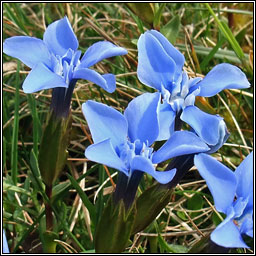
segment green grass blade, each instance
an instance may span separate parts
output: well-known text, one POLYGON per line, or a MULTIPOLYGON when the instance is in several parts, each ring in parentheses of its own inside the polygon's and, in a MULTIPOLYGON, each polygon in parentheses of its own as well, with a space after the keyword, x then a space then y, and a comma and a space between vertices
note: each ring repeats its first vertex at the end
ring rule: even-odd
MULTIPOLYGON (((215 55, 214 54, 214 58, 225 60, 229 61, 227 62, 241 63, 240 59, 238 58, 234 52, 230 50, 218 49, 215 55)), ((214 48, 210 47, 205 48, 207 47, 197 45, 193 45, 196 51, 197 55, 207 56, 211 51, 214 48)), ((180 51, 186 51, 186 47, 185 44, 176 44, 180 51)), ((247 59, 249 58, 248 54, 245 54, 245 58, 247 59)))
POLYGON ((244 54, 242 49, 229 28, 224 22, 220 21, 208 3, 205 3, 205 4, 209 11, 212 15, 217 23, 218 24, 219 28, 230 44, 238 57, 242 62, 244 58, 244 54))
POLYGON ((3 145, 2 143, 3 148, 2 157, 3 161, 2 165, 3 171, 5 169, 6 161, 6 152, 7 142, 5 137, 3 137, 3 145))
POLYGON ((19 119, 19 95, 20 79, 19 75, 20 67, 20 63, 18 60, 17 64, 17 68, 15 85, 16 89, 15 94, 15 101, 14 120, 13 131, 12 138, 11 157, 11 176, 15 186, 17 184, 18 166, 18 139, 19 119))
MULTIPOLYGON (((72 185, 70 181, 67 181, 67 184, 62 184, 64 185, 59 184, 53 187, 53 191, 52 198, 51 197, 52 202, 59 200, 62 200, 64 194, 65 195, 71 188, 72 190, 72 185)), ((94 172, 96 168, 92 168, 87 171, 87 172, 80 176, 77 180, 77 182, 79 182, 83 179, 88 176, 93 172, 94 172)))
POLYGON ((36 101, 33 95, 29 94, 27 96, 30 110, 32 115, 33 125, 33 149, 36 156, 37 158, 38 154, 38 150, 39 134, 39 129, 41 128, 40 121, 38 117, 38 114, 36 108, 36 101))
POLYGON ((209 53, 204 59, 201 63, 200 66, 201 69, 204 70, 206 66, 207 66, 209 62, 214 56, 222 45, 224 43, 225 39, 223 37, 221 40, 217 42, 216 46, 212 48, 212 49, 209 53))
POLYGON ((35 226, 38 222, 39 224, 39 222, 44 215, 46 213, 43 211, 38 217, 38 218, 34 220, 33 225, 30 226, 24 233, 21 238, 15 246, 14 251, 13 249, 13 253, 17 253, 16 252, 19 248, 19 247, 31 232, 35 229, 35 226))
POLYGON ((153 25, 153 26, 155 29, 159 29, 160 28, 160 24, 163 11, 166 5, 166 3, 161 3, 161 4, 154 16, 153 25))
MULTIPOLYGON (((2 99, 3 99, 2 111, 3 119, 3 124, 5 124, 9 121, 11 117, 10 116, 8 104, 8 95, 3 91, 2 99)), ((10 125, 7 125, 5 128, 5 125, 4 125, 3 134, 7 141, 9 145, 12 137, 12 130, 10 125)))
POLYGON ((19 20, 19 15, 17 13, 17 9, 16 4, 12 4, 12 7, 13 9, 14 7, 14 13, 12 10, 10 6, 8 5, 11 5, 11 3, 7 3, 9 4, 5 4, 4 7, 9 17, 21 30, 25 32, 25 34, 29 34, 27 30, 23 24, 22 21, 19 20))
POLYGON ((126 8, 129 13, 136 23, 141 34, 145 33, 144 32, 143 23, 139 17, 133 13, 130 9, 126 8))
POLYGON ((76 190, 84 204, 87 208, 90 214, 92 220, 95 222, 96 216, 96 214, 94 206, 90 201, 83 190, 81 188, 78 183, 71 175, 67 174, 68 177, 71 183, 76 190))

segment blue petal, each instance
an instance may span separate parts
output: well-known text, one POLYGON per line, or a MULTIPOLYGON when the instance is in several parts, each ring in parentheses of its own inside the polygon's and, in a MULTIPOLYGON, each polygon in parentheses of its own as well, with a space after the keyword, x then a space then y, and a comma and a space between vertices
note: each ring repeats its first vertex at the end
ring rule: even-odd
POLYGON ((109 74, 101 75, 95 71, 91 69, 85 68, 79 68, 74 72, 73 77, 75 79, 85 79, 90 81, 96 84, 105 90, 110 93, 114 92, 116 87, 115 77, 113 74, 109 74))
POLYGON ((43 64, 39 63, 31 70, 29 74, 26 78, 22 86, 25 93, 31 93, 39 91, 44 89, 48 89, 58 87, 68 87, 68 85, 67 85, 62 77, 54 73, 50 70, 43 64))
POLYGON ((170 105, 166 102, 165 102, 159 105, 159 115, 158 113, 159 121, 159 134, 157 138, 157 141, 165 140, 169 139, 171 135, 174 131, 174 127, 176 114, 172 109, 170 105))
POLYGON ((176 66, 175 62, 168 54, 156 37, 149 33, 146 33, 141 35, 138 41, 138 62, 137 75, 139 79, 142 83, 146 85, 154 88, 161 91, 161 85, 167 88, 171 85, 175 74, 176 66))
POLYGON ((48 48, 56 55, 63 56, 67 51, 69 49, 76 51, 78 47, 78 41, 76 36, 67 17, 65 16, 64 18, 56 21, 50 24, 47 28, 44 34, 43 39, 48 48))
POLYGON ((145 33, 149 33, 156 37, 157 39, 161 44, 167 53, 175 62, 176 66, 176 70, 175 72, 177 77, 181 74, 184 64, 185 60, 184 55, 171 44, 167 39, 167 38, 162 35, 162 34, 155 30, 151 30, 145 33))
POLYGON ((10 253, 7 241, 4 229, 3 231, 3 253, 10 253))
POLYGON ((253 152, 251 152, 243 161, 237 168, 235 171, 235 173, 238 183, 237 190, 236 192, 238 197, 247 198, 252 191, 253 191, 252 186, 253 188, 253 152))
POLYGON ((223 120, 223 118, 217 115, 213 115, 206 113, 202 111, 198 108, 194 106, 187 106, 183 111, 181 115, 181 119, 192 127, 200 138, 202 139, 209 145, 215 146, 212 151, 216 150, 221 147, 228 137, 229 135, 227 132, 226 126, 223 120))
POLYGON ((128 54, 127 50, 121 47, 119 47, 115 45, 110 42, 105 41, 101 41, 96 43, 95 43, 87 49, 81 60, 81 65, 86 68, 91 66, 95 64, 104 59, 116 56, 128 54))
POLYGON ((245 218, 243 220, 242 224, 240 228, 240 232, 241 234, 245 234, 253 238, 253 215, 252 213, 245 216, 245 218))
MULTIPOLYGON (((233 222, 231 219, 230 221, 226 222, 223 224, 221 223, 211 234, 211 240, 217 244, 224 247, 231 248, 248 248, 248 247, 244 242, 238 228, 233 222)), ((226 194, 224 193, 226 192, 222 191, 223 194, 226 194)))
POLYGON ((159 183, 164 184, 165 184, 171 181, 176 173, 176 169, 173 169, 169 171, 156 171, 150 160, 144 157, 140 156, 136 156, 132 159, 131 166, 132 171, 137 170, 148 173, 150 175, 158 181, 159 183))
POLYGON ((105 140, 100 142, 89 146, 85 151, 85 155, 89 160, 106 165, 107 166, 118 170, 123 172, 124 173, 128 176, 128 171, 124 163, 118 156, 111 142, 111 139, 107 139, 105 140))
POLYGON ((249 200, 247 206, 248 209, 253 209, 254 198, 253 187, 251 188, 251 192, 249 192, 249 200))
POLYGON ((24 63, 26 65, 31 68, 33 68, 36 64, 41 62, 48 66, 52 65, 51 64, 50 58, 50 54, 47 47, 44 42, 40 39, 35 38, 26 36, 17 36, 6 39, 3 45, 3 52, 8 55, 18 59, 24 63))
POLYGON ((200 174, 205 180, 212 195, 213 196, 215 205, 217 210, 224 213, 227 213, 228 209, 232 205, 234 200, 237 183, 235 175, 230 169, 225 166, 209 155, 201 153, 194 157, 194 162, 200 174))
POLYGON ((250 84, 247 79, 244 73, 237 67, 230 64, 224 63, 216 66, 207 74, 203 80, 198 83, 198 85, 201 89, 199 96, 208 97, 214 96, 215 95, 221 91, 225 89, 238 89, 249 88, 250 84))
POLYGON ((90 100, 83 104, 82 105, 82 110, 90 129, 94 143, 97 143, 109 138, 111 139, 111 142, 114 147, 115 148, 125 142, 127 139, 128 126, 125 117, 121 113, 114 109, 101 103, 98 103, 90 100))
POLYGON ((205 152, 209 150, 209 148, 198 136, 191 132, 185 131, 175 131, 169 139, 158 151, 154 152, 152 160, 153 163, 159 163, 171 158, 178 156, 197 153, 201 152, 205 152))
POLYGON ((116 87, 116 82, 115 75, 111 74, 103 74, 102 76, 106 82, 107 86, 106 88, 105 86, 105 90, 110 93, 113 93, 115 91, 116 87))
POLYGON ((157 93, 146 93, 139 96, 132 100, 128 105, 124 113, 125 117, 128 122, 128 133, 131 143, 138 139, 142 142, 148 141, 149 145, 150 145, 155 141, 158 136, 159 132, 159 128, 157 112, 158 105, 160 101, 160 93, 156 92, 157 93))

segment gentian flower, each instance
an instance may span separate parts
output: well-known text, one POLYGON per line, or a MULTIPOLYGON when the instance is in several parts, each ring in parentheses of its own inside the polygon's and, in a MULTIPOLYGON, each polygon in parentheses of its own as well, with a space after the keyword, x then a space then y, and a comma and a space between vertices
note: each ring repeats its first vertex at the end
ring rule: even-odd
POLYGON ((5 232, 3 229, 3 253, 9 253, 9 249, 6 237, 5 232))
POLYGON ((88 159, 108 166, 117 169, 126 175, 129 179, 135 171, 139 171, 148 173, 152 176, 160 183, 164 184, 169 182, 175 174, 175 169, 164 171, 156 171, 155 165, 176 156, 208 151, 209 147, 194 133, 187 131, 180 131, 174 132, 170 139, 155 153, 151 146, 155 141, 159 134, 159 122, 157 114, 161 95, 157 92, 152 94, 146 93, 137 97, 130 102, 123 114, 114 109, 103 104, 92 101, 88 101, 82 105, 83 113, 86 119, 91 132, 94 144, 89 146, 85 151, 85 155, 88 159))
POLYGON ((67 17, 65 17, 50 24, 47 28, 43 36, 43 40, 28 36, 16 36, 6 39, 3 46, 3 52, 22 61, 26 65, 32 69, 26 78, 23 84, 23 89, 25 93, 31 93, 45 89, 56 88, 53 92, 52 106, 58 113, 67 112, 67 108, 69 109, 70 102, 75 83, 79 79, 86 79, 98 85, 108 92, 112 93, 115 89, 115 76, 112 74, 101 75, 90 68, 92 66, 102 60, 110 57, 127 54, 127 50, 106 41, 101 41, 96 43, 89 47, 81 59, 81 52, 78 48, 78 41, 76 36, 67 17))
POLYGON ((195 156, 194 160, 200 174, 204 178, 213 197, 216 209, 220 212, 224 213, 226 217, 223 222, 219 224, 211 234, 211 240, 215 243, 221 246, 231 248, 248 248, 241 236, 245 234, 253 238, 253 152, 251 152, 241 164, 236 168, 235 173, 214 158, 206 154, 202 153, 195 156))
POLYGON ((182 72, 185 60, 183 55, 160 33, 154 30, 150 30, 141 35, 138 41, 138 67, 137 72, 138 78, 142 83, 159 91, 162 95, 162 102, 159 111, 160 131, 157 140, 165 140, 169 138, 175 129, 175 119, 179 118, 190 125, 197 134, 209 145, 214 145, 216 141, 212 136, 212 131, 218 127, 220 122, 220 117, 215 115, 210 115, 202 111, 194 105, 196 95, 197 96, 210 97, 217 94, 224 89, 237 88, 248 88, 250 85, 244 73, 238 67, 225 63, 217 65, 202 79, 198 77, 194 78, 189 78, 185 70, 182 72))

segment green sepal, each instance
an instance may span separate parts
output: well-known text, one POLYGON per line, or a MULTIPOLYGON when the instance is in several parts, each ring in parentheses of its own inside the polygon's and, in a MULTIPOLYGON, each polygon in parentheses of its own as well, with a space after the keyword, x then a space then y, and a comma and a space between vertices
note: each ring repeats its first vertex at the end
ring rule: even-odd
POLYGON ((132 233, 133 234, 134 234, 143 230, 153 221, 165 206, 169 203, 171 195, 172 195, 172 190, 167 188, 166 187, 159 184, 155 184, 143 192, 138 198, 135 203, 136 205, 136 209, 137 211, 133 228, 132 233))
POLYGON ((119 253, 123 252, 129 240, 133 226, 135 214, 136 214, 136 209, 134 204, 126 211, 125 206, 123 200, 121 200, 115 205, 111 196, 104 210, 96 229, 95 236, 95 249, 96 253, 119 253))
POLYGON ((67 152, 67 148, 69 144, 70 138, 70 133, 72 121, 71 114, 69 114, 67 118, 58 117, 52 112, 51 112, 43 134, 42 139, 40 146, 38 161, 41 174, 43 180, 46 185, 51 186, 59 175, 64 167, 66 163, 68 153, 67 152))

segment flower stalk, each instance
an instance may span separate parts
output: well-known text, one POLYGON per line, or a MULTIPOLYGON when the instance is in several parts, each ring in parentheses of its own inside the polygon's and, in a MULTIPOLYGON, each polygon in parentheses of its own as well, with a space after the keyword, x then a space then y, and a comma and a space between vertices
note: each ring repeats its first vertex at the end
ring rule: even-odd
MULTIPOLYGON (((52 209, 49 203, 50 202, 45 202, 45 207, 46 223, 46 229, 47 231, 51 231, 53 228, 53 216, 52 209)), ((51 201, 52 191, 52 186, 50 186, 46 185, 45 190, 45 192, 49 200, 50 201, 51 201)))

